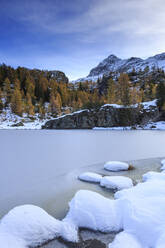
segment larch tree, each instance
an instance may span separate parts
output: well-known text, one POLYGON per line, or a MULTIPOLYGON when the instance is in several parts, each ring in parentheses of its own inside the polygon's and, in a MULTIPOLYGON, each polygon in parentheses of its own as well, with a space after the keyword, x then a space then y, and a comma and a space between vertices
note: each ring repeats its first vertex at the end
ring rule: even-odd
POLYGON ((117 98, 119 99, 117 99, 119 103, 125 106, 128 106, 130 103, 130 87, 129 78, 127 74, 123 73, 122 73, 118 79, 117 90, 117 98))
POLYGON ((107 103, 111 104, 114 103, 115 103, 116 96, 115 87, 115 83, 111 77, 108 81, 107 86, 107 103))
POLYGON ((32 99, 30 94, 28 92, 26 95, 26 111, 28 115, 33 116, 34 114, 34 107, 32 103, 32 99))
POLYGON ((5 78, 4 83, 3 90, 5 98, 6 103, 8 104, 10 101, 12 93, 11 87, 11 83, 9 79, 7 78, 5 78))
POLYGON ((15 88, 11 98, 11 106, 12 112, 18 115, 22 116, 23 110, 22 102, 22 98, 20 90, 17 88, 16 89, 15 88))
POLYGON ((2 111, 4 106, 3 105, 2 94, 2 90, 0 88, 0 111, 2 111))

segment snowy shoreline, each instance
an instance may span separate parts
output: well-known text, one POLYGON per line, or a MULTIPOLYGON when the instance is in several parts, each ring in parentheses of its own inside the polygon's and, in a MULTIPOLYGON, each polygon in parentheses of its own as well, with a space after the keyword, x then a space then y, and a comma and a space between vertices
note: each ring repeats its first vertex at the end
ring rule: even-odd
MULTIPOLYGON (((45 123, 51 120, 56 120, 61 119, 67 116, 71 116, 79 114, 83 112, 90 111, 87 109, 83 109, 72 113, 66 114, 64 114, 55 118, 47 114, 47 116, 43 119, 40 118, 39 114, 35 114, 34 116, 27 116, 27 114, 23 114, 23 116, 21 117, 13 113, 12 112, 10 108, 6 108, 1 114, 0 112, 0 130, 6 129, 9 130, 16 130, 14 129, 21 130, 41 130, 45 123)), ((120 130, 118 131, 125 130, 165 130, 165 121, 161 121, 153 122, 151 121, 146 124, 142 126, 138 125, 132 126, 124 126, 104 127, 95 127, 91 130, 120 130)), ((153 111, 153 108, 156 108, 156 100, 152 100, 154 101, 142 102, 141 105, 145 111, 153 111)), ((128 108, 121 105, 115 104, 105 104, 99 109, 103 109, 106 107, 112 107, 116 109, 121 108, 128 108)), ((137 104, 133 105, 130 106, 137 108, 137 104)), ((62 128, 59 130, 63 130, 62 128)), ((74 130, 76 129, 72 129, 70 130, 74 130)), ((59 129, 54 129, 57 130, 59 129)))
MULTIPOLYGON (((0 245, 4 248, 14 248, 12 247, 22 248, 35 247, 50 240, 55 239, 50 247, 53 247, 54 242, 57 242, 57 238, 60 237, 65 240, 66 246, 62 247, 69 247, 66 242, 78 242, 79 239, 78 234, 78 228, 85 228, 106 233, 112 234, 112 232, 120 232, 120 234, 116 235, 114 242, 112 244, 112 237, 108 248, 129 248, 127 241, 134 247, 140 248, 142 247, 149 248, 153 241, 153 248, 164 248, 161 246, 162 238, 164 241, 163 227, 165 220, 164 210, 162 208, 164 202, 165 188, 165 172, 153 172, 147 173, 145 172, 145 176, 143 176, 143 183, 139 183, 135 186, 128 189, 121 190, 115 193, 115 200, 107 198, 95 192, 87 190, 81 190, 77 192, 69 204, 69 210, 65 218, 61 221, 60 221, 49 215, 45 211, 38 207, 29 205, 22 206, 15 208, 2 218, 0 225, 0 245), (150 239, 149 237, 151 232, 156 234, 150 239), (157 232, 158 225, 162 231, 157 232), (140 231, 142 227, 145 238, 140 231), (154 202, 160 202, 153 207, 154 202), (124 242, 127 246, 120 246, 124 242), (132 214, 132 210, 135 215, 135 220, 132 214), (157 222, 155 223, 155 217, 157 217, 157 222), (136 218, 138 218, 138 223, 136 223, 136 218), (124 228, 124 232, 119 231, 124 228), (147 213, 145 209, 149 209, 147 213), (153 227, 153 231, 149 230, 153 227), (159 211, 161 214, 159 217, 159 211)), ((155 159, 155 170, 160 171, 161 166, 160 159, 155 159)), ((154 159, 149 159, 151 164, 154 159)), ((145 165, 145 160, 140 161, 145 165)), ((43 247, 49 247, 49 242, 48 245, 44 245, 43 247)), ((136 165, 135 167, 134 173, 136 173, 136 165)))

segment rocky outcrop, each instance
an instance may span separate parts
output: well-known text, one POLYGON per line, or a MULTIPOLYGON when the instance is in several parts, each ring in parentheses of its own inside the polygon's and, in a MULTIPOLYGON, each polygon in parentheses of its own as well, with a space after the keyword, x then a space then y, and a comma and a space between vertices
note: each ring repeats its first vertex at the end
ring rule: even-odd
POLYGON ((66 77, 65 73, 62 72, 57 70, 52 70, 54 71, 45 71, 46 76, 48 79, 52 79, 51 78, 56 80, 58 82, 68 83, 69 81, 70 80, 66 77))
POLYGON ((63 116, 47 122, 45 124, 42 128, 45 129, 91 129, 95 127, 106 127, 104 128, 110 127, 129 126, 144 125, 151 120, 158 117, 159 113, 157 107, 152 106, 148 109, 143 108, 142 105, 140 108, 139 106, 125 107, 119 106, 121 107, 110 105, 105 105, 98 110, 84 110, 63 116))

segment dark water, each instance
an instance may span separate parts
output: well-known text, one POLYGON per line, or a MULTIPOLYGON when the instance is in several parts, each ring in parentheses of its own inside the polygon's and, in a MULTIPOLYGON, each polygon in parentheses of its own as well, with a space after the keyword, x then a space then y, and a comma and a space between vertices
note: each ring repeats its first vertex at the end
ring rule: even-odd
MULTIPOLYGON (((104 173, 103 166, 104 161, 113 160, 133 160, 156 157, 165 157, 165 131, 134 131, 78 130, 69 131, 23 130, 0 130, 0 166, 1 170, 0 177, 0 216, 2 216, 15 206, 25 204, 34 204, 42 207, 55 217, 63 217, 67 209, 67 203, 78 189, 90 189, 102 193, 103 195, 111 197, 110 193, 102 189, 97 185, 81 182, 77 180, 77 175, 84 171, 94 171, 104 173)), ((144 168, 159 168, 159 161, 155 160, 154 164, 147 162, 144 168)), ((132 178, 136 179, 147 169, 141 169, 139 173, 129 172, 132 178)))

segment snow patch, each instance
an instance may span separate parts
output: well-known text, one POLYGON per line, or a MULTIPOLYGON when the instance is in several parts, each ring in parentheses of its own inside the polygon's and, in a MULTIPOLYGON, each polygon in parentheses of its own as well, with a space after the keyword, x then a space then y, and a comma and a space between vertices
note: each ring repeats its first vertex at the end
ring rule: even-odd
POLYGON ((156 102, 157 104, 157 99, 154 100, 145 102, 142 102, 141 104, 145 110, 146 110, 152 107, 156 107, 157 106, 156 102))

